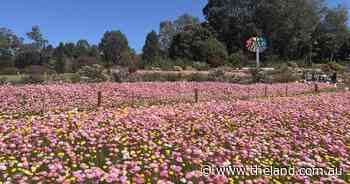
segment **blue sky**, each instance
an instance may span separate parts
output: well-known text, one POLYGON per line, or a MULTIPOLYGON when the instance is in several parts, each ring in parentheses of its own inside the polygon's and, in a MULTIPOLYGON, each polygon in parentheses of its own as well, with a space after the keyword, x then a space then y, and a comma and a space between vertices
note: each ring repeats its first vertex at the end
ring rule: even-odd
MULTIPOLYGON (((98 43, 105 31, 110 30, 121 30, 128 38, 130 46, 139 52, 142 48, 144 43, 145 35, 153 29, 158 31, 160 21, 169 19, 173 20, 178 16, 184 13, 189 13, 202 19, 202 9, 208 0, 125 0, 36 0, 32 1, 26 0, 5 0, 1 2, 0 11, 0 27, 6 27, 11 29, 20 36, 25 37, 25 33, 29 31, 33 25, 40 25, 44 35, 52 45, 57 45, 60 41, 69 42, 75 42, 80 39, 86 39, 92 43, 98 43)), ((327 0, 333 5, 341 2, 350 4, 347 0, 327 0)))

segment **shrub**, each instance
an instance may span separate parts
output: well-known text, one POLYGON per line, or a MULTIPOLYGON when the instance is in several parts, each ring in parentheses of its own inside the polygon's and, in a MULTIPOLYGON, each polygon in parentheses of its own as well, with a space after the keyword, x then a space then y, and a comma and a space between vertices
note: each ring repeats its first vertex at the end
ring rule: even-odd
POLYGON ((47 74, 55 73, 55 71, 53 71, 48 68, 44 66, 38 65, 32 65, 27 67, 22 71, 26 74, 35 75, 49 73, 47 74))
POLYGON ((194 73, 190 75, 188 75, 186 80, 188 81, 201 82, 206 81, 210 81, 210 80, 207 74, 198 73, 194 73))
POLYGON ((296 62, 292 61, 289 61, 287 64, 288 67, 294 68, 298 68, 299 66, 296 62))
POLYGON ((173 66, 173 70, 176 71, 182 71, 184 69, 180 66, 173 66))
POLYGON ((45 77, 43 75, 39 74, 25 74, 27 75, 23 75, 20 80, 20 83, 25 84, 34 84, 41 83, 45 82, 45 77))
POLYGON ((5 67, 7 68, 3 68, 0 70, 0 74, 5 75, 15 75, 20 71, 15 67, 5 67))
POLYGON ((192 65, 192 67, 200 71, 203 71, 211 69, 210 68, 210 67, 207 63, 203 62, 194 62, 192 65))
POLYGON ((208 78, 213 81, 225 81, 225 71, 221 69, 214 69, 210 71, 209 70, 208 78))
POLYGON ((64 79, 64 81, 74 83, 79 83, 81 80, 81 78, 79 74, 77 73, 71 73, 69 74, 64 74, 62 75, 64 79))
POLYGON ((0 85, 6 84, 8 79, 6 78, 8 77, 0 77, 0 85))
POLYGON ((129 69, 126 67, 118 66, 114 66, 116 67, 113 67, 110 71, 112 78, 113 81, 116 82, 124 82, 127 78, 129 75, 129 69))
POLYGON ((249 70, 249 71, 252 77, 252 81, 253 83, 266 82, 267 76, 266 72, 260 69, 254 68, 252 69, 249 70))
POLYGON ((273 76, 272 77, 272 82, 278 83, 282 83, 293 82, 297 81, 301 79, 298 75, 298 74, 293 71, 293 69, 292 69, 286 65, 282 65, 277 71, 275 71, 273 76))
POLYGON ((322 71, 327 72, 340 72, 345 70, 345 67, 344 66, 339 64, 335 62, 330 62, 326 64, 322 64, 321 67, 322 71))
POLYGON ((78 72, 78 75, 79 73, 81 79, 86 82, 101 82, 109 80, 109 77, 106 71, 103 66, 96 64, 92 65, 94 66, 85 66, 81 68, 78 72))
POLYGON ((240 68, 241 68, 243 63, 245 59, 245 57, 242 52, 237 52, 232 54, 227 58, 226 63, 233 67, 240 68))
POLYGON ((205 60, 210 66, 215 67, 221 66, 225 64, 225 60, 226 60, 228 54, 225 46, 221 42, 214 38, 209 38, 208 40, 202 41, 198 43, 198 59, 203 60, 205 60))

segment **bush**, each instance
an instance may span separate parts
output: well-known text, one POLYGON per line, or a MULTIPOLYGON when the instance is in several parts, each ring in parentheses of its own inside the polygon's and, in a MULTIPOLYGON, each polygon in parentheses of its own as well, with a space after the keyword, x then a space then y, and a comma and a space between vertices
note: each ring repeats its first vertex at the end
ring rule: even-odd
POLYGON ((225 81, 225 71, 221 69, 214 69, 210 71, 209 70, 208 78, 212 81, 225 81))
POLYGON ((3 68, 0 70, 0 74, 5 75, 15 75, 20 71, 15 67, 5 67, 7 68, 3 68))
POLYGON ((241 68, 242 67, 244 62, 246 61, 244 60, 247 60, 243 53, 244 52, 237 52, 232 54, 227 58, 226 63, 233 67, 237 68, 241 68))
POLYGON ((260 69, 254 68, 252 69, 249 70, 249 71, 252 77, 252 81, 253 83, 266 82, 267 76, 266 72, 260 69))
POLYGON ((210 69, 210 67, 207 63, 203 62, 194 62, 192 65, 192 67, 200 71, 205 71, 210 69))
POLYGON ((27 75, 23 75, 20 80, 20 83, 25 84, 36 84, 45 82, 45 77, 43 75, 39 74, 25 74, 27 75))
POLYGON ((62 75, 63 81, 68 82, 75 83, 79 83, 81 80, 81 78, 79 74, 77 73, 68 73, 60 75, 61 77, 62 75))
POLYGON ((190 75, 188 75, 186 80, 188 81, 201 82, 206 81, 210 81, 209 77, 207 76, 209 75, 198 73, 194 73, 190 75))
POLYGON ((290 67, 294 69, 294 68, 298 68, 299 66, 297 63, 293 61, 289 61, 287 64, 288 67, 290 67))
POLYGON ((322 71, 327 72, 341 72, 345 70, 345 67, 344 66, 339 64, 335 62, 330 62, 326 64, 321 64, 321 67, 322 71))
POLYGON ((109 80, 109 77, 106 71, 103 66, 96 64, 92 65, 94 66, 85 66, 81 68, 78 72, 78 75, 79 73, 81 79, 86 82, 103 82, 109 80))
POLYGON ((6 84, 8 79, 6 78, 8 77, 0 77, 0 85, 2 85, 6 84))
POLYGON ((206 61, 210 66, 215 67, 221 66, 225 64, 225 60, 226 60, 228 54, 225 46, 221 42, 214 38, 209 38, 208 40, 202 41, 197 44, 197 49, 198 54, 197 59, 200 60, 206 61))
POLYGON ((292 69, 286 65, 282 65, 277 71, 276 70, 272 76, 272 81, 270 82, 281 83, 294 82, 299 80, 302 79, 298 76, 299 75, 292 70, 294 69, 292 69))
POLYGON ((129 75, 129 69, 127 67, 115 66, 115 67, 111 69, 112 80, 115 82, 124 82, 127 78, 129 75))
POLYGON ((48 68, 44 66, 38 65, 32 65, 27 67, 22 71, 26 74, 35 75, 48 73, 49 74, 55 73, 55 71, 53 71, 48 68))

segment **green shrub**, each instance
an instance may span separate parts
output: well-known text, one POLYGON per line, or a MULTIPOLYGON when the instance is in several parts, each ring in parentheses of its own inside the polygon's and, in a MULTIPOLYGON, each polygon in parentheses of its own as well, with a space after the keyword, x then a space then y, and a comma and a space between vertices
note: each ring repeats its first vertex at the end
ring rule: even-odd
POLYGON ((201 82, 206 81, 210 81, 210 80, 207 74, 203 74, 199 73, 195 72, 197 73, 194 73, 190 75, 186 76, 186 80, 188 81, 201 82))
POLYGON ((233 54, 232 54, 227 58, 226 63, 227 64, 233 67, 237 68, 241 68, 242 66, 241 57, 239 53, 235 53, 233 54))
POLYGON ((2 77, 4 76, 0 77, 0 85, 6 84, 8 79, 7 77, 2 77))
POLYGON ((7 68, 3 68, 0 70, 0 74, 5 75, 15 75, 20 71, 15 67, 5 67, 7 68))
POLYGON ((27 75, 23 75, 20 80, 20 83, 25 84, 36 84, 45 82, 45 77, 41 74, 25 74, 27 75))
POLYGON ((92 65, 94 66, 85 66, 81 68, 78 72, 78 75, 79 73, 81 79, 86 82, 101 82, 109 80, 109 77, 106 71, 103 66, 96 64, 92 65))
POLYGON ((252 69, 249 70, 249 71, 252 77, 252 81, 253 83, 266 82, 266 78, 267 76, 266 72, 260 69, 254 68, 252 69))
POLYGON ((221 69, 212 69, 214 70, 210 70, 208 76, 208 78, 212 81, 225 81, 225 71, 221 69))
POLYGON ((283 65, 275 71, 271 77, 272 77, 272 82, 277 83, 282 83, 293 82, 297 81, 301 79, 298 75, 298 74, 293 71, 294 70, 287 66, 289 65, 283 65))
POLYGON ((210 69, 210 67, 207 63, 203 62, 194 62, 192 65, 192 67, 200 71, 205 71, 210 69))
POLYGON ((113 68, 110 71, 112 78, 113 81, 116 82, 122 82, 126 81, 128 76, 129 76, 129 68, 125 67, 118 66, 113 68))
POLYGON ((62 75, 65 82, 78 83, 81 81, 81 78, 79 74, 77 73, 66 73, 68 74, 64 74, 62 75))

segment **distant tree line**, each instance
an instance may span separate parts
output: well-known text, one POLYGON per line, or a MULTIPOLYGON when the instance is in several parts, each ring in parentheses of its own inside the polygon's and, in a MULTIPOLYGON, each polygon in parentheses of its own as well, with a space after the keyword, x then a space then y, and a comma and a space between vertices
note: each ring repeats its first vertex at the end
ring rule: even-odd
POLYGON ((206 20, 202 22, 197 18, 185 13, 173 21, 167 20, 160 23, 159 32, 152 31, 148 34, 141 54, 137 54, 134 50, 130 48, 126 37, 121 31, 107 31, 97 45, 91 44, 86 40, 80 40, 75 43, 60 43, 54 48, 43 35, 38 26, 33 26, 31 31, 26 34, 30 42, 26 43, 11 30, 6 28, 0 28, 0 73, 12 74, 25 71, 31 68, 37 68, 58 73, 74 73, 84 66, 89 65, 100 64, 107 68, 117 65, 130 66, 135 66, 139 68, 156 67, 190 66, 195 67, 216 67, 224 65, 234 66, 243 64, 251 54, 245 49, 245 41, 252 36, 263 36, 267 38, 269 47, 263 55, 263 60, 274 59, 279 61, 292 60, 302 60, 309 63, 327 61, 348 61, 350 54, 350 32, 347 25, 348 17, 347 8, 340 5, 334 8, 329 8, 323 0, 295 0, 291 1, 271 0, 248 0, 244 1, 236 0, 209 0, 203 11, 206 20))

